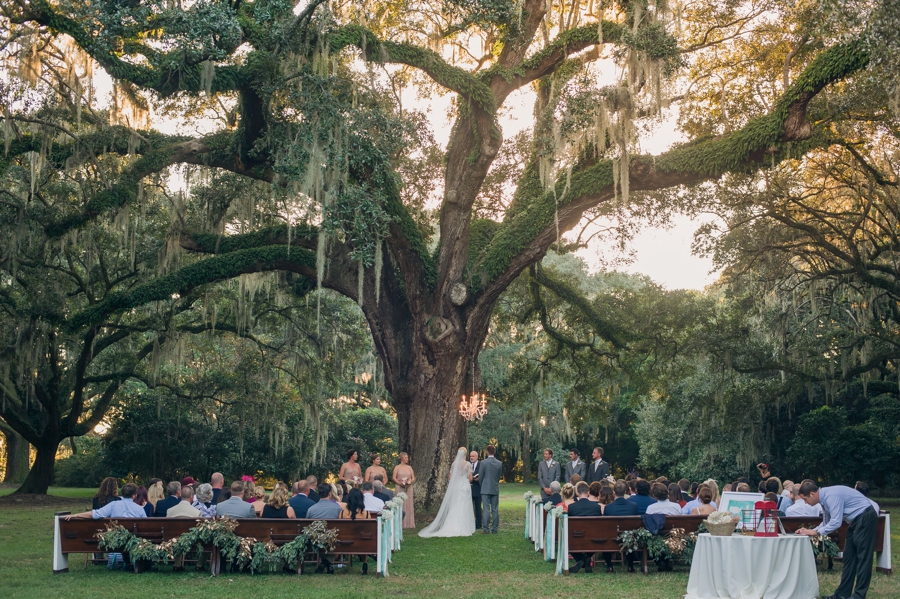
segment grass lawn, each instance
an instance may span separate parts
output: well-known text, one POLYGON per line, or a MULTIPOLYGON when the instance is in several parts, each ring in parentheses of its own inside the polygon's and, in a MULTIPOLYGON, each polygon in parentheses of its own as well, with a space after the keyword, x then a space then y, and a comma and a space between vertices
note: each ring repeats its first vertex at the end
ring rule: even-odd
MULTIPOLYGON (((564 597, 596 592, 608 597, 627 599, 674 599, 684 596, 689 572, 685 566, 676 566, 676 572, 646 576, 619 571, 611 576, 598 567, 593 575, 554 576, 554 565, 544 561, 523 538, 524 508, 522 494, 527 488, 523 484, 502 485, 500 534, 454 539, 421 539, 412 531, 408 531, 401 551, 395 555, 387 580, 361 576, 358 564, 350 571, 339 571, 334 575, 305 575, 301 577, 284 574, 211 576, 201 572, 172 572, 169 567, 139 575, 122 571, 109 571, 104 567, 83 567, 83 557, 72 556, 69 574, 52 575, 52 516, 54 511, 84 511, 95 490, 85 489, 51 489, 57 497, 57 505, 15 504, 0 504, 0 576, 4 597, 19 599, 54 597, 96 598, 98 594, 136 597, 181 597, 187 592, 200 597, 255 596, 268 598, 330 596, 346 598, 381 596, 440 597, 564 597), (59 497, 72 497, 72 501, 61 501, 59 497)), ((868 597, 875 599, 900 598, 900 576, 886 576, 875 573, 868 597)), ((891 505, 898 517, 892 528, 893 561, 900 567, 900 504, 891 505)), ((833 573, 820 572, 821 592, 832 593, 839 581, 839 564, 833 573)), ((9 494, 12 489, 0 489, 0 495, 9 494)))

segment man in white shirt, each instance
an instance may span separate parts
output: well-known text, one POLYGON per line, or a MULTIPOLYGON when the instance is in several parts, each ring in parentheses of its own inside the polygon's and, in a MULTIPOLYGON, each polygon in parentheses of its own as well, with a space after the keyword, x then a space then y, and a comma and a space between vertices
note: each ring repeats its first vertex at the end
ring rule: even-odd
POLYGON ((805 502, 802 498, 795 499, 793 504, 786 508, 785 513, 786 517, 822 517, 822 509, 820 505, 811 506, 805 502))
POLYGON ((384 501, 374 496, 374 485, 370 482, 364 482, 361 487, 364 499, 365 509, 371 512, 382 512, 384 505, 384 501))
POLYGON ((675 516, 682 515, 681 507, 678 503, 672 502, 668 499, 668 490, 666 486, 660 483, 654 483, 651 488, 651 496, 657 499, 657 502, 648 506, 645 513, 649 515, 656 514, 661 514, 675 516))

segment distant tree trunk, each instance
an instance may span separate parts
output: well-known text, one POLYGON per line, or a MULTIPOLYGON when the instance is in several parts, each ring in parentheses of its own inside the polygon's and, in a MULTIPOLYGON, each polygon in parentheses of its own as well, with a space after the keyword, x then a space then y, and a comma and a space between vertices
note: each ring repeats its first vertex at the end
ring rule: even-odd
POLYGON ((522 470, 523 482, 527 484, 531 481, 531 450, 530 446, 531 440, 531 428, 530 424, 526 423, 524 429, 522 448, 521 452, 523 464, 522 470))
POLYGON ((55 463, 55 457, 58 443, 52 447, 48 446, 36 446, 36 459, 30 471, 22 484, 15 492, 17 494, 46 494, 52 481, 55 463))
POLYGON ((27 477, 29 470, 29 462, 30 444, 12 429, 0 423, 0 430, 4 435, 6 440, 5 447, 6 469, 3 483, 20 483, 27 477))

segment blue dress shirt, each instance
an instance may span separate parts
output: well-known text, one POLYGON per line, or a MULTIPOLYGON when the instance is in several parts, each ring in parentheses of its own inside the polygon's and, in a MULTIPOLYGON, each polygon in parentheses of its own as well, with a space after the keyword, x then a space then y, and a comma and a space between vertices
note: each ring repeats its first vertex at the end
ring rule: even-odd
POLYGON ((833 486, 819 489, 819 502, 823 510, 823 523, 814 529, 821 534, 827 535, 839 528, 844 520, 853 520, 866 510, 872 507, 872 503, 863 494, 856 490, 845 486, 833 486))
POLYGON ((135 504, 132 498, 123 498, 119 501, 113 501, 100 508, 92 511, 92 515, 93 519, 111 518, 145 518, 147 515, 144 508, 135 504))

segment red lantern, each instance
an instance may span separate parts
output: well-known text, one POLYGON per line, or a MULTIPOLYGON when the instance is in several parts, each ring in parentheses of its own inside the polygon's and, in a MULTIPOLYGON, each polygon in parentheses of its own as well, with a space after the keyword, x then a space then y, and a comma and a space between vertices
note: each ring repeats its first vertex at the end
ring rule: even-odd
POLYGON ((771 501, 760 501, 755 503, 755 509, 754 536, 759 537, 778 537, 777 504, 771 501))

